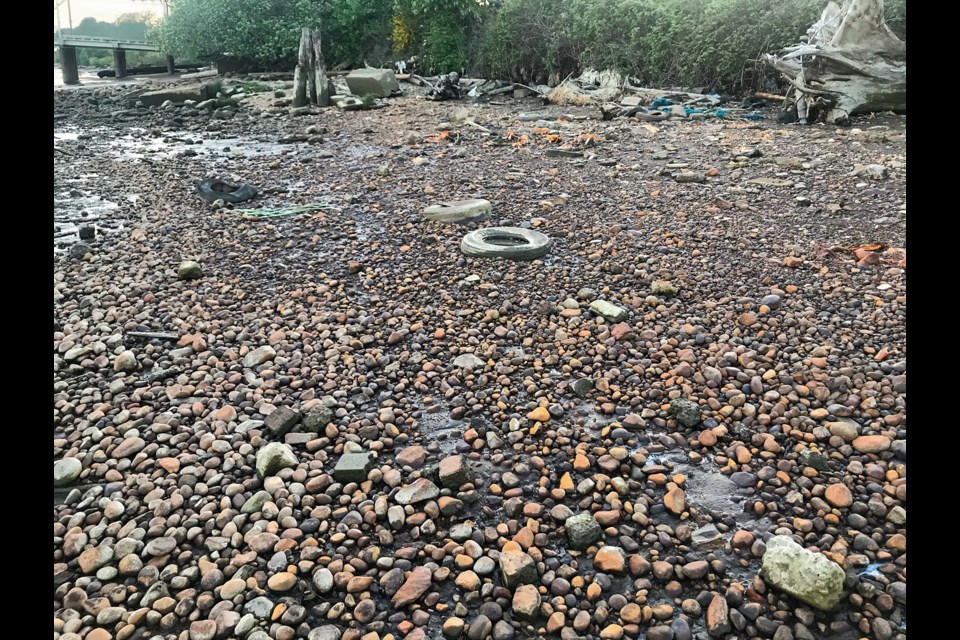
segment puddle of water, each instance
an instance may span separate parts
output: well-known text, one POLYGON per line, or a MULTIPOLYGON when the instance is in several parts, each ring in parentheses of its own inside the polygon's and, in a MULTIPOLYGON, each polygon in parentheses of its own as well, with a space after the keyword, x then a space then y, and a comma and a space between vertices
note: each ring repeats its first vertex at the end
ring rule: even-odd
POLYGON ((441 456, 456 454, 456 443, 460 438, 466 426, 464 421, 451 419, 446 411, 439 411, 435 413, 428 413, 423 407, 421 416, 418 420, 417 431, 425 443, 435 442, 439 447, 441 456))
POLYGON ((239 137, 211 138, 194 137, 189 139, 179 139, 170 134, 163 137, 148 137, 135 132, 109 142, 115 156, 141 159, 147 156, 161 158, 167 158, 189 150, 199 155, 225 155, 241 158, 279 155, 307 147, 304 143, 284 144, 239 137))
POLYGON ((79 230, 81 226, 94 226, 98 235, 117 231, 123 229, 122 221, 111 218, 111 212, 118 209, 118 204, 92 195, 76 197, 69 196, 69 191, 54 197, 54 241, 55 249, 63 249, 79 241, 79 230))

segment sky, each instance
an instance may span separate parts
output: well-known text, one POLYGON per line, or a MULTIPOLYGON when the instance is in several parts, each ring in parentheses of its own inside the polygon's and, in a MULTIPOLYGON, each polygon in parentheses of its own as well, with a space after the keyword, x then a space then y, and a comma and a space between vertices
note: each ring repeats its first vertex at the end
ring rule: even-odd
MULTIPOLYGON (((151 11, 159 17, 163 15, 162 3, 149 0, 142 1, 126 0, 69 0, 74 27, 85 17, 92 17, 100 21, 111 22, 115 21, 118 16, 125 13, 137 13, 151 11)), ((62 27, 68 27, 67 0, 64 0, 60 7, 60 18, 62 27)), ((56 18, 57 12, 55 8, 54 15, 54 27, 56 27, 56 18)))

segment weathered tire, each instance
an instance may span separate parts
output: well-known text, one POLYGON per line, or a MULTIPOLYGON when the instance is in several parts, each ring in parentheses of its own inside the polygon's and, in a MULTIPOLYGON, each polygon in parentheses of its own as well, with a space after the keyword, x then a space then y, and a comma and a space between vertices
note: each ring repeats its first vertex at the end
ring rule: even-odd
POLYGON ((539 232, 527 229, 514 227, 488 227, 473 231, 465 235, 461 243, 461 250, 464 255, 474 257, 484 257, 503 258, 517 260, 530 260, 543 256, 549 251, 552 241, 545 235, 539 232))
POLYGON ((459 222, 482 217, 491 211, 491 203, 483 199, 469 199, 467 200, 451 201, 429 206, 423 212, 424 217, 429 220, 444 222, 459 222))
POLYGON ((227 203, 237 203, 246 201, 252 199, 257 193, 256 188, 249 184, 233 185, 217 178, 200 181, 197 185, 197 191, 203 198, 209 202, 214 202, 217 200, 222 200, 227 203))
POLYGON ((632 116, 640 120, 650 122, 657 122, 667 120, 671 115, 671 114, 659 111, 649 111, 646 110, 637 112, 632 116))

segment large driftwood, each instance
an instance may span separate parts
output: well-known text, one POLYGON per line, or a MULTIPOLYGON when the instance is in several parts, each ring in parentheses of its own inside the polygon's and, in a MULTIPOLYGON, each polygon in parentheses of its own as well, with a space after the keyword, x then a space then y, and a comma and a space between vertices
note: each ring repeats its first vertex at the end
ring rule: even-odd
POLYGON ((765 54, 763 61, 782 73, 791 86, 788 96, 795 102, 799 119, 805 121, 814 117, 813 109, 822 108, 828 123, 846 123, 850 114, 889 110, 906 111, 906 45, 885 24, 883 0, 846 0, 842 8, 834 2, 830 2, 817 22, 807 32, 806 42, 787 48, 780 56, 765 54))
POLYGON ((315 104, 319 106, 329 106, 330 102, 329 82, 325 68, 325 60, 322 52, 320 31, 303 28, 298 53, 298 62, 294 74, 294 94, 292 102, 293 107, 302 107, 308 104, 315 104))

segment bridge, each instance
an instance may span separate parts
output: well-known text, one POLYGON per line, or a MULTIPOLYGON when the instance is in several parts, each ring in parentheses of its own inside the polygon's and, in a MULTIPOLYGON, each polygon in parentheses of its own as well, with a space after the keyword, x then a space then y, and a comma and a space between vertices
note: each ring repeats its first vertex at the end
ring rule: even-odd
MULTIPOLYGON (((78 48, 88 48, 109 49, 113 50, 116 78, 124 78, 127 74, 126 51, 158 51, 156 45, 144 41, 122 40, 101 37, 55 34, 54 39, 54 46, 59 48, 64 84, 73 85, 79 84, 79 74, 76 52, 78 48)), ((174 58, 167 56, 167 63, 168 73, 174 73, 174 58)))

